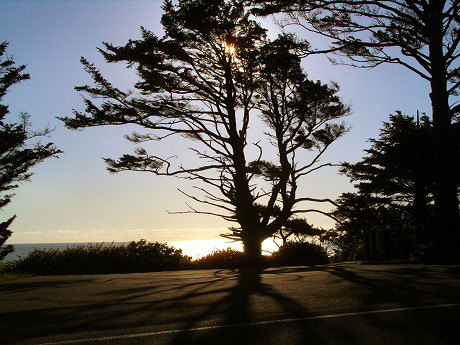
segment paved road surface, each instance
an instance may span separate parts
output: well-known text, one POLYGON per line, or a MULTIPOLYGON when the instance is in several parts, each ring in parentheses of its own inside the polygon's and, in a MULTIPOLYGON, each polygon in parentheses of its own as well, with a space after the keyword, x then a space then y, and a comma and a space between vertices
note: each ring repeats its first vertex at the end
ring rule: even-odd
POLYGON ((313 267, 287 267, 256 271, 209 270, 107 275, 33 277, 0 283, 0 344, 225 344, 459 344, 460 340, 460 266, 388 265, 367 265, 353 263, 313 267))

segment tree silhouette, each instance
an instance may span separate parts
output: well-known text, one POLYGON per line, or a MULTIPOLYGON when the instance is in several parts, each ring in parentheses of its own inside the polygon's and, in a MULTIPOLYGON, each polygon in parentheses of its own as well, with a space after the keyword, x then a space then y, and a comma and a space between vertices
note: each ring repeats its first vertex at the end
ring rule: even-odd
POLYGON ((427 207, 433 200, 435 178, 434 173, 434 157, 432 141, 432 125, 428 117, 423 116, 415 121, 413 117, 403 115, 398 111, 395 115, 390 115, 390 122, 384 122, 378 139, 368 139, 373 146, 365 151, 367 155, 359 162, 355 164, 345 163, 342 170, 355 185, 359 193, 378 196, 380 200, 411 207, 414 218, 420 223, 424 223, 423 219, 428 213, 427 207))
POLYGON ((276 233, 277 237, 281 238, 283 242, 283 245, 287 245, 290 237, 294 237, 299 242, 303 242, 306 237, 314 237, 319 238, 319 236, 323 234, 324 231, 322 229, 314 227, 313 225, 308 223, 306 219, 296 217, 292 217, 286 221, 285 225, 276 233))
POLYGON ((413 240, 415 233, 408 208, 370 195, 372 194, 356 193, 343 193, 336 201, 337 207, 332 212, 335 218, 339 220, 334 229, 328 231, 321 235, 321 240, 331 245, 337 250, 340 260, 372 260, 395 259, 408 259, 411 254, 418 250, 413 240))
POLYGON ((191 152, 198 158, 193 166, 186 166, 180 158, 152 155, 144 148, 138 147, 134 154, 125 154, 119 159, 105 159, 111 172, 129 171, 146 171, 159 175, 174 176, 195 181, 195 193, 183 193, 203 207, 175 213, 197 213, 215 215, 236 223, 224 237, 242 241, 247 259, 255 264, 260 258, 262 241, 277 232, 292 215, 303 211, 297 204, 315 198, 300 198, 296 196, 298 181, 311 172, 333 164, 320 161, 321 156, 332 143, 346 131, 345 125, 332 122, 349 113, 349 108, 341 103, 337 95, 338 87, 310 81, 302 70, 297 52, 304 49, 305 44, 297 42, 292 35, 284 35, 271 42, 265 38, 265 30, 246 12, 242 1, 197 0, 181 1, 176 6, 170 1, 164 1, 162 21, 165 33, 161 39, 143 28, 140 40, 131 40, 124 46, 116 47, 107 43, 100 51, 107 62, 126 62, 128 67, 136 67, 139 78, 135 92, 123 92, 109 83, 95 67, 82 57, 82 63, 96 85, 75 88, 87 95, 85 113, 74 111, 74 116, 61 119, 72 129, 96 126, 134 124, 145 130, 128 135, 127 139, 137 144, 168 140, 172 136, 180 136, 189 140, 191 152), (96 104, 94 98, 103 98, 102 103, 96 104))
MULTIPOLYGON (((391 115, 388 122, 384 122, 378 139, 369 139, 372 148, 363 151, 367 154, 362 160, 354 164, 344 163, 341 172, 348 176, 357 189, 357 193, 345 193, 336 201, 337 207, 332 213, 340 222, 336 227, 339 246, 349 253, 356 252, 359 246, 363 245, 366 259, 370 257, 370 231, 380 231, 387 234, 392 231, 391 236, 400 238, 399 242, 408 241, 409 235, 413 237, 412 243, 406 243, 404 254, 408 255, 413 248, 421 245, 425 247, 437 237, 433 232, 433 200, 435 180, 434 171, 434 153, 432 141, 432 124, 428 117, 424 116, 415 118, 398 113, 391 115)), ((331 232, 327 237, 335 237, 331 232)))
MULTIPOLYGON (((11 198, 15 195, 10 192, 19 187, 18 183, 29 180, 31 174, 30 169, 35 165, 52 156, 55 156, 62 151, 58 151, 52 143, 41 144, 39 138, 48 136, 51 131, 48 127, 40 131, 31 130, 30 117, 27 113, 21 113, 19 117, 19 122, 6 122, 5 118, 9 113, 8 105, 0 104, 0 209, 11 203, 11 198)), ((11 86, 15 84, 30 78, 29 74, 23 73, 25 65, 15 66, 14 60, 6 55, 7 41, 0 44, 0 102, 1 102, 11 86)), ((13 233, 8 228, 16 216, 14 216, 0 223, 0 248, 13 233)), ((13 245, 8 245, 0 249, 0 260, 2 260, 6 255, 14 250, 13 245)))
POLYGON ((458 66, 459 51, 458 46, 460 40, 459 31, 460 6, 458 0, 386 0, 382 1, 362 0, 299 0, 291 1, 277 0, 265 1, 254 0, 260 7, 255 11, 260 14, 283 12, 288 13, 288 23, 300 25, 310 32, 321 35, 331 40, 331 48, 314 51, 310 49, 305 53, 333 53, 340 58, 332 62, 348 64, 359 67, 373 67, 386 63, 402 65, 430 83, 432 109, 436 183, 434 194, 437 214, 435 225, 440 238, 450 238, 449 242, 439 243, 439 250, 448 259, 458 257, 457 247, 460 240, 460 226, 457 173, 454 162, 459 160, 459 149, 455 142, 453 126, 454 119, 459 117, 460 106, 451 99, 458 94, 460 70, 458 66))

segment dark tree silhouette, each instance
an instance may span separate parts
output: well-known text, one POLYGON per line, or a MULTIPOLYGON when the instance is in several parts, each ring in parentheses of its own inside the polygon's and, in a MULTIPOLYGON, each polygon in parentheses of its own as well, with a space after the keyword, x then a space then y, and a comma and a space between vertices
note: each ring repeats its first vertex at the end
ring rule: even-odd
POLYGON ((282 239, 283 245, 287 245, 290 237, 294 237, 297 242, 303 242, 306 237, 315 237, 319 239, 319 236, 323 234, 324 231, 322 229, 314 227, 313 225, 308 223, 306 219, 296 217, 292 217, 286 221, 285 225, 275 234, 275 236, 282 239))
POLYGON ((420 224, 425 223, 424 219, 429 212, 427 208, 433 200, 434 183, 435 179, 434 172, 434 160, 433 147, 431 139, 432 125, 428 117, 424 116, 416 120, 412 117, 403 115, 398 111, 395 115, 390 115, 389 122, 384 122, 378 139, 369 139, 372 147, 364 151, 367 155, 359 162, 355 164, 345 163, 342 172, 348 176, 351 182, 356 182, 355 186, 360 194, 364 194, 377 196, 382 201, 411 207, 413 216, 420 224))
POLYGON ((414 233, 408 208, 394 203, 390 203, 386 200, 372 195, 359 193, 343 193, 336 201, 337 207, 331 212, 338 221, 335 228, 322 234, 321 241, 330 244, 337 252, 339 261, 358 260, 407 259, 413 253, 416 247, 412 240, 414 233))
POLYGON ((277 232, 292 215, 304 211, 296 205, 303 201, 317 199, 296 197, 298 180, 319 168, 333 165, 319 161, 325 150, 346 131, 345 125, 330 122, 350 113, 337 96, 338 87, 310 81, 300 67, 300 59, 296 53, 304 49, 305 44, 296 42, 293 36, 285 35, 271 42, 265 39, 265 30, 245 12, 243 1, 197 0, 181 1, 176 6, 170 1, 164 1, 162 19, 165 35, 161 39, 143 28, 140 40, 131 40, 124 46, 118 47, 105 43, 105 48, 99 50, 107 62, 126 62, 129 67, 136 67, 139 78, 135 92, 124 92, 110 84, 95 67, 82 57, 82 63, 96 85, 75 88, 88 95, 85 113, 74 111, 74 117, 61 119, 72 129, 96 126, 134 124, 139 126, 145 131, 127 136, 128 140, 137 144, 164 140, 177 135, 190 140, 190 151, 198 157, 195 166, 185 167, 181 159, 153 155, 143 148, 137 148, 134 155, 127 154, 118 159, 106 159, 109 171, 146 171, 159 175, 174 176, 196 181, 196 194, 182 193, 203 206, 178 213, 197 213, 221 216, 226 220, 237 223, 224 237, 242 241, 247 259, 254 264, 260 258, 262 241, 277 232), (103 103, 95 104, 91 98, 103 98, 103 103), (264 131, 256 128, 264 125, 264 131))
MULTIPOLYGON (((52 156, 55 156, 62 151, 58 151, 52 143, 41 144, 39 138, 48 136, 50 132, 49 128, 39 131, 31 130, 30 117, 26 112, 19 115, 19 122, 6 122, 5 118, 9 113, 8 105, 0 104, 0 209, 9 204, 13 195, 11 191, 19 187, 18 183, 29 180, 31 174, 30 169, 35 165, 52 156)), ((23 73, 25 65, 16 66, 12 58, 6 55, 7 41, 0 44, 0 102, 2 102, 10 87, 15 84, 30 78, 29 74, 23 73)), ((0 248, 13 233, 8 229, 16 216, 14 216, 0 223, 0 248)), ((2 260, 6 255, 14 250, 13 245, 8 245, 0 249, 0 260, 2 260)))
MULTIPOLYGON (((365 150, 366 156, 360 161, 354 164, 344 163, 341 172, 347 175, 357 189, 357 193, 344 193, 336 202, 338 207, 332 213, 340 222, 335 228, 345 249, 348 244, 356 249, 359 244, 363 244, 366 258, 370 256, 370 231, 377 230, 387 234, 392 231, 392 236, 398 236, 400 244, 403 238, 407 241, 409 233, 413 238, 412 243, 407 243, 406 255, 412 248, 422 245, 426 247, 429 243, 436 239, 437 234, 433 232, 433 198, 435 181, 434 168, 434 153, 432 141, 432 124, 428 117, 424 116, 415 118, 398 113, 391 115, 388 122, 384 122, 378 139, 368 139, 372 145, 370 149, 365 150)), ((454 128, 458 139, 458 125, 454 128)), ((455 164, 458 172, 459 165, 455 164)), ((345 250, 353 253, 349 248, 345 250)))
POLYGON ((447 243, 439 243, 439 250, 447 257, 457 257, 460 225, 458 191, 458 183, 454 163, 459 159, 459 150, 454 141, 453 120, 458 116, 460 108, 452 99, 457 93, 459 84, 458 49, 460 38, 459 34, 460 2, 456 0, 386 0, 382 1, 364 0, 296 0, 292 1, 278 0, 264 1, 254 0, 260 6, 255 12, 265 15, 271 13, 284 12, 288 14, 288 22, 300 25, 310 32, 331 39, 331 48, 316 51, 310 50, 306 53, 333 53, 343 58, 332 61, 360 67, 374 67, 384 63, 390 63, 402 65, 430 83, 431 89, 430 95, 432 106, 436 182, 435 186, 436 220, 435 226, 440 234, 439 238, 451 238, 447 243))

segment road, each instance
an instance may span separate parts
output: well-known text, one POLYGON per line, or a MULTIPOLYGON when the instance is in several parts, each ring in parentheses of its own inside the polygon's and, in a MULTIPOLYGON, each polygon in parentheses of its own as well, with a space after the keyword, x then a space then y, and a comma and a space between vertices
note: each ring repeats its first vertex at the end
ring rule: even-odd
POLYGON ((458 344, 460 337, 460 266, 429 266, 414 264, 369 265, 353 263, 310 267, 292 267, 274 268, 258 271, 207 270, 101 275, 32 277, 0 283, 0 344, 7 344, 215 344, 458 344))

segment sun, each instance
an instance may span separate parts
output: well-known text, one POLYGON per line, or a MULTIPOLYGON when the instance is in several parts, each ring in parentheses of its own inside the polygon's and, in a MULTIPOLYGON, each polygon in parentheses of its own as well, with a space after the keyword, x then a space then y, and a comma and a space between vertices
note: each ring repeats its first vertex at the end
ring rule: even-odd
POLYGON ((225 50, 227 53, 228 54, 232 56, 235 56, 236 50, 234 46, 230 44, 226 44, 225 46, 225 50))
MULTIPOLYGON (((184 255, 190 256, 194 259, 200 258, 212 253, 213 251, 220 250, 224 250, 228 248, 235 249, 233 250, 243 251, 243 244, 240 242, 229 242, 228 240, 220 239, 210 239, 206 240, 186 240, 172 241, 168 242, 176 248, 181 248, 184 255)), ((262 247, 264 255, 269 255, 273 252, 278 250, 279 245, 281 245, 280 240, 275 243, 273 242, 273 238, 268 238, 263 242, 262 247)))

